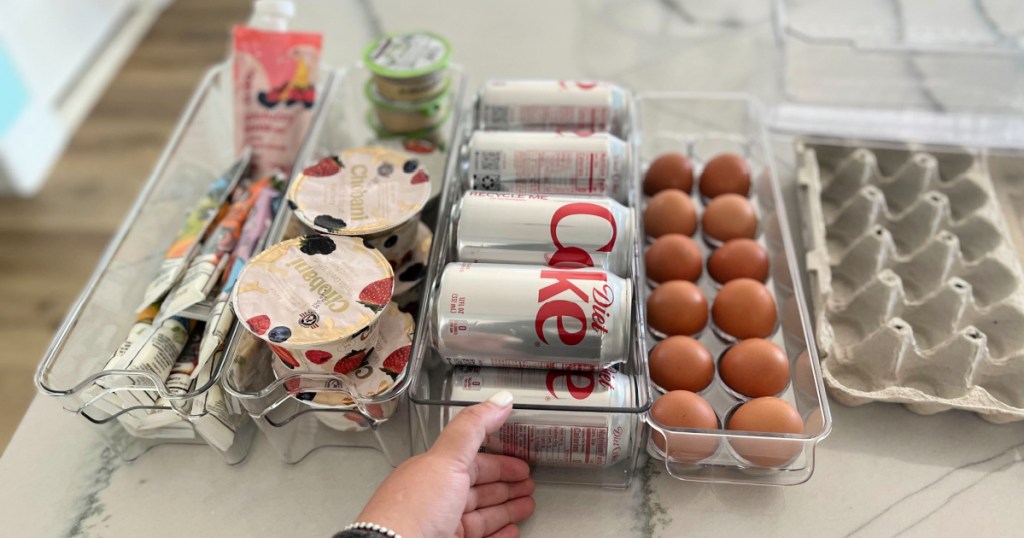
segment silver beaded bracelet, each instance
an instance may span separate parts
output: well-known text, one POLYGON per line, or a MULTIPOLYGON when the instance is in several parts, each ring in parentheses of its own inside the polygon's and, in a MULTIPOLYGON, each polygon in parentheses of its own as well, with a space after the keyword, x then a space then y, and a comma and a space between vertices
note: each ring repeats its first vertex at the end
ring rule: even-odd
POLYGON ((373 531, 390 538, 401 538, 401 536, 394 531, 377 524, 366 522, 358 522, 347 525, 343 530, 368 530, 373 531))

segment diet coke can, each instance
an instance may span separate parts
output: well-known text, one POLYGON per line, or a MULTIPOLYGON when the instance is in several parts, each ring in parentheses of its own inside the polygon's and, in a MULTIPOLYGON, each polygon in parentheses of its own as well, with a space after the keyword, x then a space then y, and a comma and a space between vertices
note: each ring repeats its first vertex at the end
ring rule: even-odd
MULTIPOLYGON (((484 443, 484 451, 520 458, 532 464, 552 466, 583 466, 606 467, 622 461, 631 455, 638 415, 630 412, 615 413, 592 411, 570 411, 564 407, 631 408, 637 400, 636 385, 633 378, 614 370, 604 370, 597 372, 578 372, 457 367, 446 381, 445 393, 449 401, 482 402, 500 390, 510 390, 514 395, 516 404, 550 406, 550 410, 516 410, 499 430, 488 435, 484 443)), ((445 424, 463 408, 458 406, 449 406, 445 417, 445 424)))
POLYGON ((542 194, 607 195, 621 202, 626 202, 630 169, 630 152, 627 144, 613 135, 604 133, 550 132, 502 132, 474 131, 466 147, 467 169, 472 189, 480 190, 542 194))
POLYGON ((459 204, 457 226, 457 259, 461 261, 543 265, 568 268, 593 267, 605 269, 624 277, 629 275, 633 235, 632 210, 606 197, 582 197, 559 195, 505 193, 486 191, 468 191, 459 204))
POLYGON ((555 130, 587 130, 597 132, 610 132, 622 138, 628 135, 631 98, 629 92, 619 86, 606 82, 584 81, 530 80, 493 80, 484 83, 479 90, 476 103, 477 128, 484 130, 508 131, 555 130))
POLYGON ((630 340, 632 295, 632 282, 600 269, 564 269, 544 267, 475 263, 449 263, 442 273, 435 307, 438 336, 438 351, 450 364, 461 365, 595 371, 627 359, 630 340))

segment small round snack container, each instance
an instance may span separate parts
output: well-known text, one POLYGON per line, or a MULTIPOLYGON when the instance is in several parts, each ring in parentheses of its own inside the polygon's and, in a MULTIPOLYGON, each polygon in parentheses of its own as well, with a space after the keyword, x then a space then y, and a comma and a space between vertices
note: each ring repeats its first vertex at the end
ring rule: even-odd
POLYGON ((441 125, 451 114, 451 106, 447 86, 441 94, 422 101, 395 101, 384 98, 377 90, 372 81, 367 81, 365 91, 367 97, 373 106, 379 128, 384 131, 396 134, 405 134, 422 132, 441 125))
POLYGON ((335 236, 309 235, 281 242, 268 248, 250 260, 239 275, 232 297, 233 310, 247 330, 268 344, 280 363, 288 370, 336 373, 346 389, 352 394, 360 395, 358 374, 350 376, 368 362, 379 342, 379 317, 391 300, 394 284, 394 275, 389 263, 379 252, 366 246, 361 239, 335 236))
POLYGON ((333 429, 345 432, 355 432, 367 430, 377 421, 387 420, 393 416, 399 405, 398 397, 380 400, 402 380, 407 372, 415 326, 412 316, 400 311, 396 302, 390 302, 377 321, 379 335, 377 346, 350 375, 350 386, 360 398, 359 402, 345 391, 341 380, 332 375, 314 374, 293 371, 279 361, 275 361, 273 368, 275 376, 285 381, 285 386, 294 397, 307 407, 317 410, 314 414, 320 422, 333 429), (372 403, 361 400, 366 398, 378 400, 372 403))
POLYGON ((443 38, 428 31, 385 36, 373 42, 364 52, 363 63, 373 76, 372 81, 383 98, 393 101, 422 101, 430 99, 444 92, 448 83, 447 69, 451 56, 451 45, 443 38))
POLYGON ((403 253, 409 250, 415 238, 416 226, 409 221, 415 221, 430 195, 431 183, 427 170, 416 156, 394 150, 377 147, 348 149, 306 168, 292 182, 287 193, 288 202, 298 220, 319 233, 341 236, 356 236, 387 241, 388 235, 403 227, 406 245, 395 246, 395 250, 403 253))
POLYGON ((366 243, 379 251, 396 271, 400 266, 408 261, 419 237, 420 227, 424 226, 418 218, 414 218, 393 229, 362 237, 366 243))

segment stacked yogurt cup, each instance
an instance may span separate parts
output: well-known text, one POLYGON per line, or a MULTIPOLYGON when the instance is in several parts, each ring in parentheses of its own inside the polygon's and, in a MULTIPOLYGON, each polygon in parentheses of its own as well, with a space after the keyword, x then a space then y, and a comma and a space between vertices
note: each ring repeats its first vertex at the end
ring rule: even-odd
POLYGON ((339 431, 361 431, 372 427, 374 420, 389 419, 399 406, 398 398, 380 399, 400 385, 405 376, 415 328, 413 317, 401 308, 418 301, 418 289, 432 236, 417 217, 429 194, 429 173, 412 155, 376 147, 348 149, 305 168, 292 182, 286 198, 302 233, 270 247, 250 261, 240 275, 233 300, 234 309, 243 326, 273 351, 272 371, 293 397, 310 409, 353 410, 348 412, 316 413, 321 422, 339 431))
POLYGON ((373 128, 395 134, 405 134, 425 131, 440 126, 451 113, 451 106, 448 97, 451 80, 447 71, 451 55, 451 47, 443 37, 427 32, 388 35, 372 42, 364 54, 363 63, 372 74, 372 78, 367 81, 364 89, 366 96, 373 105, 373 112, 369 119, 373 128))

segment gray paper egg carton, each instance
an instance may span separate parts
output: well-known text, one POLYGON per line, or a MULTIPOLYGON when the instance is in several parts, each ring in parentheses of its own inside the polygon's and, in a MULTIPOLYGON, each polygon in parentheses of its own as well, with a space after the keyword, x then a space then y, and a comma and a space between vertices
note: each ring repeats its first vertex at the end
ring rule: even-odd
POLYGON ((849 406, 879 401, 903 403, 914 412, 928 414, 961 408, 996 423, 1024 420, 1024 275, 1019 254, 1024 251, 1024 155, 996 155, 959 148, 866 144, 828 139, 804 139, 796 142, 796 162, 817 335, 826 385, 835 399, 849 406))

